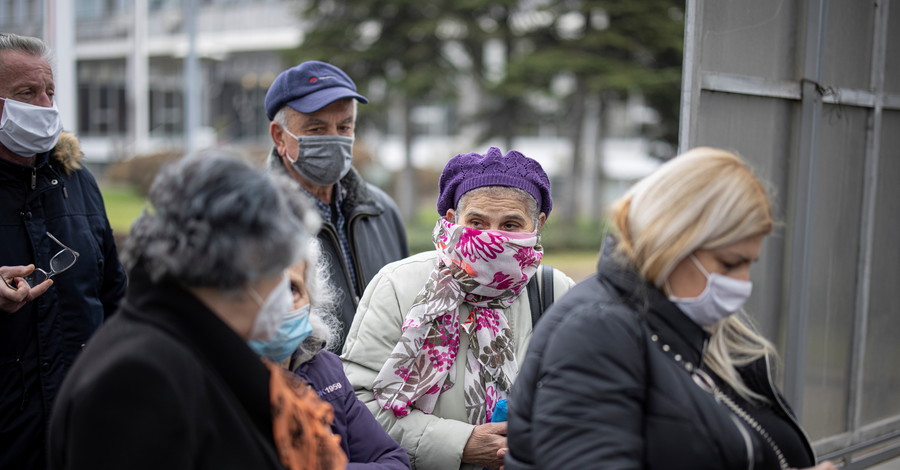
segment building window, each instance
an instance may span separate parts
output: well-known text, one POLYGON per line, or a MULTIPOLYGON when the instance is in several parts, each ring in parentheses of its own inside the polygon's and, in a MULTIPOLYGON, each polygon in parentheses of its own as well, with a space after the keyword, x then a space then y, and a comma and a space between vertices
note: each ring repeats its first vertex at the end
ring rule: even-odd
POLYGON ((183 133, 183 102, 181 90, 172 90, 156 89, 150 91, 150 110, 151 136, 170 136, 183 133))
POLYGON ((124 61, 84 61, 78 64, 78 111, 79 115, 78 124, 78 133, 87 136, 119 136, 127 134, 128 124, 124 61))

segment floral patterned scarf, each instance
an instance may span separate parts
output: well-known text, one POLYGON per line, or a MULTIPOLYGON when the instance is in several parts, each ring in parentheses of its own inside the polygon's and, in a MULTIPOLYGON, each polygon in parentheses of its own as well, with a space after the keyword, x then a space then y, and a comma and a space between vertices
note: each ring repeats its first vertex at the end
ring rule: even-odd
POLYGON ((406 416, 412 406, 430 415, 440 394, 454 385, 461 329, 471 336, 471 344, 467 352, 464 395, 467 416, 470 424, 481 424, 490 421, 494 406, 499 399, 506 398, 518 371, 511 331, 504 310, 512 305, 536 271, 542 259, 542 249, 536 232, 526 233, 476 230, 452 223, 442 218, 436 225, 432 238, 440 258, 424 287, 417 296, 405 319, 400 339, 374 381, 373 391, 380 407, 392 410, 396 417, 406 416), (459 307, 464 303, 471 305, 471 311, 464 321, 460 322, 459 307))

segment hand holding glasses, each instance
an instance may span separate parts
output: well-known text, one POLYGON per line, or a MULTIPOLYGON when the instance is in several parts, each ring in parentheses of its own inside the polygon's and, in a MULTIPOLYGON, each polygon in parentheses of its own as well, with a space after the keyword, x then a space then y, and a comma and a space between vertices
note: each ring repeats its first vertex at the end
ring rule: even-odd
POLYGON ((30 286, 35 286, 72 267, 76 262, 79 256, 79 253, 63 244, 51 234, 47 231, 46 235, 63 249, 51 257, 50 262, 50 271, 48 272, 41 268, 35 268, 33 273, 24 278, 30 286))
POLYGON ((0 277, 3 281, 3 285, 0 285, 0 310, 9 313, 13 313, 17 311, 28 302, 33 300, 47 291, 52 283, 47 281, 52 277, 72 267, 80 256, 77 252, 63 244, 51 234, 47 232, 48 237, 63 248, 50 258, 50 272, 32 265, 24 266, 0 266, 0 277))

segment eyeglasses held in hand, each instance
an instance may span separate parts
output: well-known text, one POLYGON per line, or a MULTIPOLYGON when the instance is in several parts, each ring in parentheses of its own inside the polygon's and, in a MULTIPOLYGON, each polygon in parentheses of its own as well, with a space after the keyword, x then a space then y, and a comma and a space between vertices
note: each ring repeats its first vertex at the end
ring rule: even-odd
POLYGON ((51 234, 47 232, 47 236, 57 244, 63 248, 50 259, 50 271, 48 272, 41 268, 36 268, 32 274, 25 277, 26 281, 32 286, 39 284, 72 267, 76 262, 79 256, 79 253, 63 244, 51 234))

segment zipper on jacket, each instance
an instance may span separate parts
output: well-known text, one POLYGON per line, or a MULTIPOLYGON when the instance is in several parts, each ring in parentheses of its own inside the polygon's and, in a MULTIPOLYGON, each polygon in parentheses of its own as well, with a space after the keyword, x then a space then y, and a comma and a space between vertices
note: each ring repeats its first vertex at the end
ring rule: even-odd
MULTIPOLYGON (((729 413, 729 416, 741 435, 745 444, 747 460, 747 470, 753 470, 755 466, 755 455, 753 441, 744 423, 733 413, 729 413)), ((704 372, 702 368, 709 342, 709 337, 703 340, 700 362, 694 375, 695 382, 702 386, 697 380, 697 371, 704 372)), ((721 403, 721 399, 718 394, 721 393, 717 388, 712 378, 707 375, 709 383, 710 391, 713 394, 715 401, 721 403)))
POLYGON ((776 404, 778 405, 782 412, 788 419, 795 429, 799 431, 804 440, 804 444, 813 462, 816 462, 815 452, 810 445, 811 440, 803 428, 799 424, 793 414, 788 411, 788 408, 781 398, 775 386, 772 381, 772 373, 770 365, 770 359, 768 355, 765 355, 766 377, 766 381, 771 392, 775 399, 776 404))
MULTIPOLYGON (((353 235, 352 227, 356 220, 363 216, 368 216, 370 217, 380 215, 377 213, 371 212, 358 212, 351 215, 351 217, 346 221, 347 229, 347 234, 351 252, 351 256, 357 259, 358 255, 356 248, 355 239, 353 235)), ((360 292, 364 291, 365 283, 359 266, 356 266, 355 273, 360 292)), ((356 296, 358 300, 360 296, 356 296)), ((348 278, 349 276, 349 269, 348 271, 348 278)))
MULTIPOLYGON (((708 347, 709 338, 705 338, 702 347, 700 360, 698 364, 693 370, 689 369, 689 374, 694 383, 701 389, 710 394, 716 403, 723 405, 729 410, 729 416, 735 426, 742 437, 746 448, 747 466, 747 470, 753 470, 755 466, 755 453, 753 441, 743 420, 745 420, 747 413, 741 410, 744 416, 739 416, 738 412, 734 408, 741 409, 723 393, 718 387, 710 375, 703 369, 705 353, 708 347)), ((776 456, 781 451, 776 450, 776 456)), ((657 341, 654 334, 653 341, 657 341)), ((745 424, 753 424, 749 422, 745 424)))
POLYGON ((753 442, 751 437, 747 429, 738 417, 730 413, 730 417, 733 423, 738 429, 744 441, 747 452, 748 465, 747 470, 753 470, 755 465, 755 456, 753 442))

